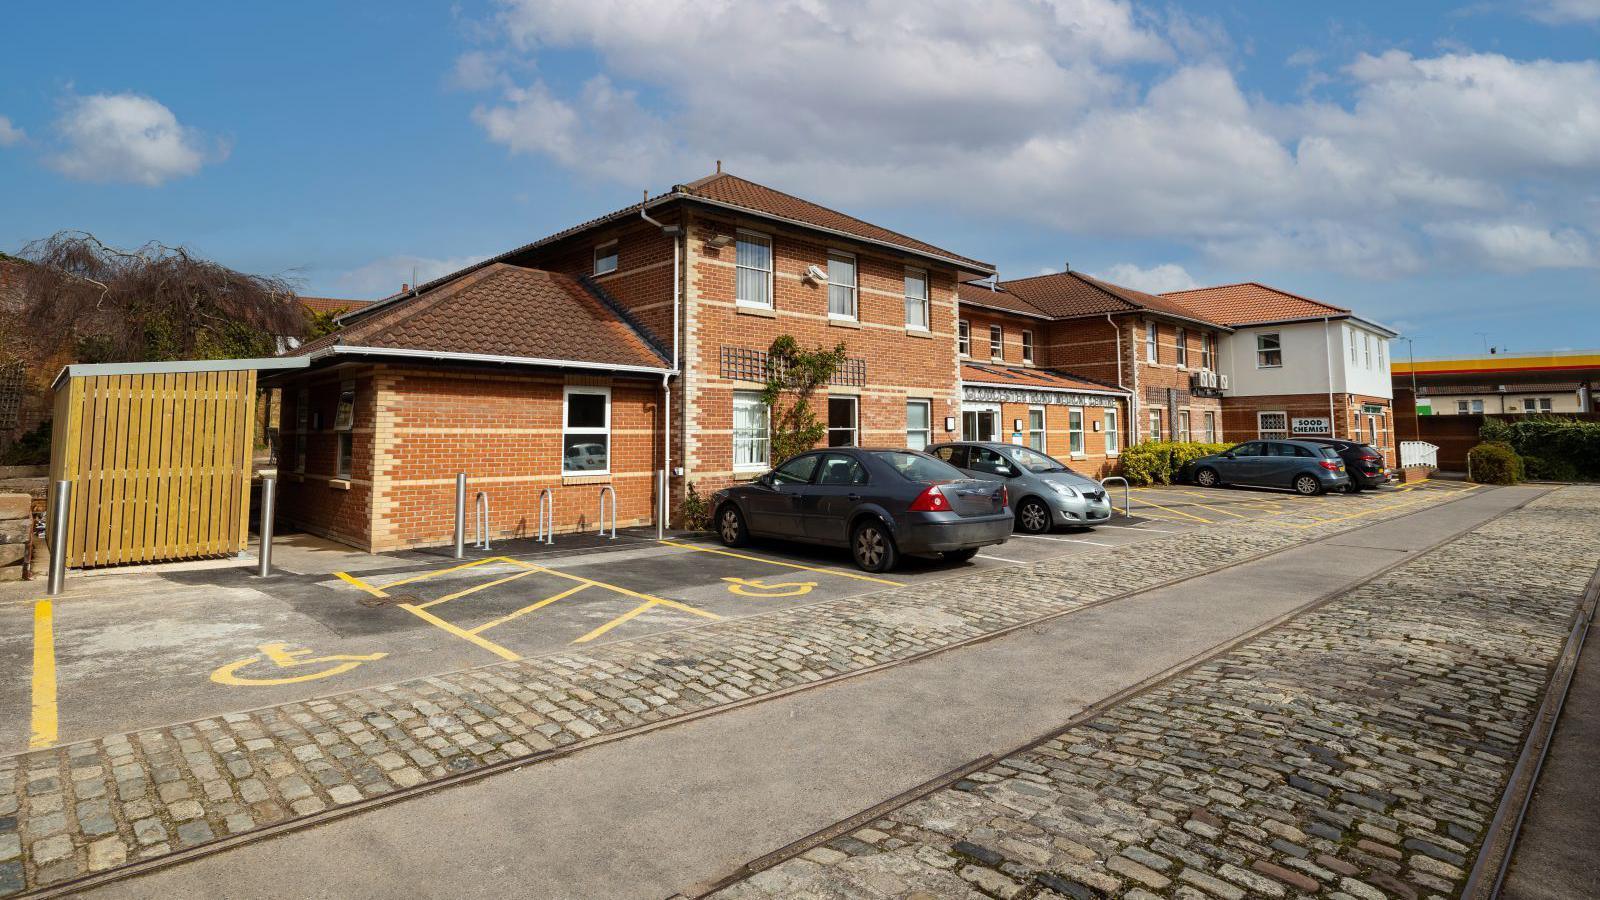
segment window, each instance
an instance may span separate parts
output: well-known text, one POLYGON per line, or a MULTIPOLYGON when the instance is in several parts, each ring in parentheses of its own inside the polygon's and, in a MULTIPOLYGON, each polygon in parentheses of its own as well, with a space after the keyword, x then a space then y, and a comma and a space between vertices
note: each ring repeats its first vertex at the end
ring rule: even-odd
POLYGON ((929 444, 931 437, 931 400, 907 400, 907 448, 923 451, 929 444))
POLYGON ((836 318, 857 319, 857 284, 856 259, 853 255, 830 251, 828 255, 829 316, 836 318))
POLYGON ((1203 436, 1205 442, 1210 443, 1214 443, 1218 442, 1218 438, 1216 430, 1216 414, 1213 412, 1206 412, 1203 416, 1203 425, 1204 429, 1203 436))
POLYGON ((772 308, 772 252, 771 239, 767 236, 749 232, 740 231, 737 238, 736 255, 736 300, 739 304, 772 308))
POLYGON ((1457 414, 1468 414, 1469 410, 1469 405, 1467 400, 1459 400, 1457 403, 1457 414))
POLYGON ((865 469, 859 460, 850 455, 834 453, 823 456, 820 468, 817 483, 823 485, 859 485, 868 483, 868 477, 865 469))
POLYGON ((942 461, 922 455, 901 451, 875 451, 872 455, 893 467, 902 477, 914 482, 948 481, 965 479, 967 476, 959 470, 942 461))
POLYGON ((1031 406, 1028 414, 1029 440, 1028 447, 1041 453, 1046 452, 1045 409, 1041 406, 1031 406))
POLYGON ((769 466, 770 428, 769 410, 758 391, 735 391, 733 395, 733 463, 735 471, 764 470, 769 466))
POLYGON ((1368 429, 1369 443, 1375 445, 1379 443, 1379 429, 1378 425, 1379 417, 1376 415, 1368 415, 1368 429))
POLYGON ((821 458, 821 454, 811 453, 796 457, 786 462, 775 470, 773 476, 773 482, 780 484, 809 484, 821 458))
POLYGON ((857 398, 850 396, 829 396, 828 401, 828 415, 827 438, 829 447, 853 446, 857 445, 857 398))
POLYGON ((306 471, 308 440, 308 434, 310 426, 310 402, 309 389, 302 388, 297 391, 296 400, 296 433, 294 442, 295 462, 295 471, 302 473, 306 471))
POLYGON ((970 323, 966 320, 960 320, 958 323, 958 353, 962 356, 970 356, 971 352, 971 342, 970 323))
POLYGON ((1191 413, 1187 410, 1180 410, 1177 415, 1177 440, 1181 442, 1187 442, 1191 440, 1191 413))
POLYGON ((1034 347, 1033 334, 1031 330, 1025 330, 1021 332, 1022 354, 1023 362, 1030 363, 1034 362, 1034 347))
POLYGON ((1386 341, 1381 339, 1377 341, 1378 361, 1380 370, 1387 371, 1386 352, 1386 341))
POLYGON ((1288 434, 1288 420, 1286 412, 1258 412, 1258 436, 1262 438, 1286 438, 1288 434))
POLYGON ((1188 363, 1188 351, 1187 332, 1185 328, 1179 327, 1176 331, 1175 337, 1177 360, 1177 364, 1181 367, 1187 367, 1188 363))
POLYGON ((1148 440, 1153 441, 1161 441, 1163 432, 1162 425, 1163 414, 1161 409, 1151 409, 1149 415, 1149 420, 1150 424, 1148 440))
POLYGON ((598 276, 616 271, 618 267, 618 242, 614 240, 598 246, 594 249, 594 263, 593 274, 598 276))
POLYGON ((563 452, 562 473, 567 474, 588 475, 609 473, 610 402, 611 394, 608 387, 568 386, 565 390, 562 440, 563 452))
POLYGON ((1282 367, 1282 356, 1280 336, 1278 333, 1257 334, 1256 340, 1257 344, 1258 368, 1282 367))
POLYGON ((1483 414, 1484 410, 1484 401, 1480 399, 1475 399, 1470 401, 1471 413, 1476 414, 1483 414))
POLYGON ((990 325, 990 358, 996 360, 1003 360, 1003 334, 1001 326, 995 325, 990 325))
POLYGON ((1543 398, 1523 398, 1523 404, 1524 412, 1530 414, 1540 412, 1551 412, 1553 408, 1552 398, 1545 397, 1543 398))
POLYGON ((1352 366, 1358 364, 1359 360, 1359 354, 1357 341, 1356 337, 1358 333, 1353 329, 1347 329, 1346 332, 1349 340, 1350 354, 1350 361, 1352 366))
POLYGON ((1372 367, 1372 355, 1370 335, 1363 333, 1362 340, 1364 355, 1364 366, 1369 369, 1372 367))
POLYGON ((335 413, 334 426, 337 436, 336 478, 349 479, 352 473, 353 453, 353 436, 355 389, 355 382, 347 380, 341 383, 341 391, 335 413))
POLYGON ((1214 370, 1214 348, 1215 336, 1209 333, 1202 333, 1201 338, 1202 368, 1208 370, 1214 370))
POLYGON ((958 468, 965 467, 967 459, 967 448, 963 446, 945 446, 938 449, 934 454, 940 459, 958 468))
POLYGON ((1001 454, 991 449, 982 447, 973 447, 968 450, 970 454, 967 468, 982 473, 1000 475, 1004 476, 1010 472, 1010 464, 1001 454))
POLYGON ((1159 333, 1157 323, 1151 322, 1147 324, 1147 334, 1146 338, 1147 350, 1147 361, 1151 363, 1158 363, 1158 339, 1159 333))
POLYGON ((1079 409, 1070 409, 1068 413, 1069 421, 1069 453, 1079 457, 1085 453, 1085 440, 1083 411, 1079 409))
POLYGON ((1120 450, 1120 436, 1118 426, 1118 411, 1114 408, 1105 408, 1104 413, 1105 449, 1107 456, 1116 456, 1120 450))
POLYGON ((925 330, 929 328, 929 300, 927 274, 924 270, 907 267, 904 278, 906 322, 906 328, 925 330))

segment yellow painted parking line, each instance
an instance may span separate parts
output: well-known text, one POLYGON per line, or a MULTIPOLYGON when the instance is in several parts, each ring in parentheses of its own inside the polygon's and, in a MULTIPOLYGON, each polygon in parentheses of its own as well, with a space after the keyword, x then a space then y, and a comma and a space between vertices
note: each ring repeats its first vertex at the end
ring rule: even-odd
POLYGON ((30 750, 47 748, 55 744, 58 738, 57 687, 53 630, 53 608, 51 600, 38 600, 34 608, 34 649, 33 658, 30 750))
POLYGON ((413 604, 399 604, 400 608, 405 609, 446 632, 470 642, 509 661, 517 661, 521 659, 520 655, 480 636, 450 623, 413 604))
POLYGON ((490 557, 436 570, 429 571, 380 585, 381 589, 389 590, 402 585, 408 584, 497 561, 509 561, 504 557, 490 557))
POLYGON ((337 577, 354 586, 374 596, 381 598, 385 598, 389 595, 382 590, 368 584, 359 578, 351 575, 345 572, 334 572, 337 577))
POLYGON ((605 634, 614 628, 621 625, 654 607, 659 604, 653 601, 646 601, 626 613, 611 620, 573 641, 574 644, 588 642, 605 634))
POLYGON ((671 540, 662 540, 658 543, 683 549, 715 554, 764 563, 800 570, 816 572, 870 582, 896 586, 901 586, 903 582, 832 569, 810 566, 784 561, 776 560, 714 548, 703 547, 671 540))
MULTIPOLYGON (((477 634, 515 619, 521 616, 589 588, 588 584, 578 584, 564 591, 468 630, 471 634, 477 634)), ((521 574, 534 574, 531 570, 521 574)))
POLYGON ((1215 521, 1209 519, 1164 506, 1145 499, 1136 497, 1134 500, 1143 504, 1177 515, 1207 524, 1215 524, 1215 521))
POLYGON ((420 608, 426 608, 460 598, 482 590, 497 586, 538 573, 538 570, 528 569, 502 578, 482 583, 442 597, 416 605, 420 608))
POLYGON ((1219 513, 1241 519, 1252 519, 1257 517, 1231 511, 1216 505, 1201 503, 1195 503, 1194 505, 1198 507, 1214 513, 1219 513))

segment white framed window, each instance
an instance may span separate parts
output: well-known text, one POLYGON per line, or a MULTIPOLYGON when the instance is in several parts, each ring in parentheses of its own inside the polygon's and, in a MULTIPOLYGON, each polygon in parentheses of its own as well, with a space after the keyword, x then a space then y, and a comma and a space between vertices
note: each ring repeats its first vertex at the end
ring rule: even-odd
POLYGON ((1152 321, 1147 324, 1146 346, 1147 352, 1147 361, 1150 363, 1158 363, 1159 359, 1159 352, 1158 348, 1159 340, 1159 327, 1157 323, 1152 321))
POLYGON ((907 445, 910 449, 923 450, 931 443, 931 400, 921 399, 907 400, 907 445))
POLYGON ((768 235, 740 230, 737 237, 736 254, 736 302, 743 305, 772 308, 773 285, 772 242, 768 235))
POLYGON ((1163 433, 1163 411, 1159 409, 1151 409, 1149 415, 1149 431, 1148 440, 1153 441, 1161 441, 1163 433))
POLYGON ((1045 408, 1041 406, 1030 406, 1028 413, 1028 446, 1032 449, 1041 453, 1046 452, 1045 408))
POLYGON ((1120 452, 1120 436, 1117 408, 1109 407, 1104 410, 1105 451, 1108 456, 1117 456, 1120 452))
POLYGON ((735 471, 764 471, 770 466, 770 412, 759 391, 734 391, 733 396, 733 464, 735 471))
POLYGON ((1552 398, 1548 397, 1534 398, 1523 398, 1523 407, 1525 413, 1551 412, 1553 408, 1552 398))
POLYGON ((857 295, 857 263, 855 255, 831 250, 828 255, 828 263, 829 317, 853 320, 858 318, 857 295))
POLYGON ((1208 443, 1215 443, 1219 440, 1216 429, 1216 413, 1207 411, 1203 414, 1204 441, 1208 443))
POLYGON ((827 440, 830 447, 857 446, 858 399, 853 396, 828 396, 828 413, 827 440))
POLYGON ((1177 414, 1177 440, 1181 442, 1189 442, 1191 439, 1191 414, 1189 410, 1180 410, 1177 414))
POLYGON ((1081 456, 1085 454, 1085 435, 1083 409, 1073 408, 1068 410, 1069 454, 1076 456, 1081 456))
POLYGON ((1380 339, 1377 342, 1377 352, 1379 369, 1387 371, 1386 351, 1387 341, 1380 339))
POLYGON ((353 429, 355 413, 355 382, 351 380, 342 381, 340 394, 335 413, 334 425, 337 440, 336 455, 336 477, 340 479, 351 479, 353 463, 353 429))
MULTIPOLYGON (((1470 409, 1465 408, 1460 411, 1465 412, 1469 412, 1472 414, 1483 414, 1484 410, 1484 401, 1481 399, 1475 399, 1470 401, 1470 409)), ((1464 406, 1468 401, 1462 401, 1464 406)))
POLYGON ((1363 331, 1362 340, 1364 355, 1364 364, 1367 369, 1372 369, 1372 361, 1371 336, 1363 331))
POLYGON ((574 475, 596 475, 609 474, 611 389, 607 387, 570 385, 564 388, 562 443, 562 473, 574 475))
POLYGON ((1175 339, 1177 364, 1181 367, 1187 367, 1188 363, 1188 341, 1187 330, 1182 327, 1176 328, 1175 339))
POLYGON ((1280 411, 1263 411, 1258 413, 1258 437, 1264 439, 1286 439, 1288 435, 1288 418, 1286 412, 1280 411))
POLYGON ((1208 370, 1214 370, 1214 352, 1215 336, 1210 333, 1202 333, 1201 338, 1201 353, 1202 357, 1201 364, 1203 369, 1208 370))
POLYGON ((1034 362, 1034 348, 1033 331, 1024 329, 1021 333, 1022 360, 1028 364, 1034 362))
POLYGON ((1280 333, 1264 333, 1256 335, 1257 351, 1257 368, 1271 368, 1280 367, 1283 365, 1280 333))
POLYGON ((970 323, 966 320, 958 320, 958 353, 962 356, 971 356, 971 338, 970 323))
POLYGON ((1368 443, 1373 446, 1378 446, 1380 443, 1379 435, 1380 431, 1379 426, 1379 417, 1374 414, 1369 414, 1367 418, 1368 420, 1368 434, 1369 438, 1368 443))
POLYGON ((993 360, 1003 360, 1003 332, 1001 326, 997 325, 990 325, 990 358, 993 360))
POLYGON ((1359 352, 1356 329, 1348 328, 1345 331, 1348 339, 1351 366, 1359 364, 1359 352))
POLYGON ((904 284, 906 327, 911 329, 929 330, 929 297, 927 271, 920 269, 907 267, 905 271, 904 284))
POLYGON ((606 243, 596 246, 594 250, 594 259, 593 274, 597 276, 617 271, 618 265, 618 241, 613 240, 606 243))
POLYGON ((1458 400, 1456 405, 1457 407, 1457 414, 1468 414, 1469 410, 1468 400, 1458 400))

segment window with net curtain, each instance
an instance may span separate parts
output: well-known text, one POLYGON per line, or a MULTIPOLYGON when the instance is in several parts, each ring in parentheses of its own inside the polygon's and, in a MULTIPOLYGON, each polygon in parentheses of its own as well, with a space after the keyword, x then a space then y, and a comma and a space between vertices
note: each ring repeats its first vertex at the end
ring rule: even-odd
POLYGON ((753 391, 735 391, 733 401, 733 460, 735 470, 765 470, 769 464, 769 450, 770 444, 768 407, 762 402, 760 393, 753 391))
POLYGON ((831 252, 828 256, 829 312, 830 317, 852 319, 857 318, 857 294, 856 259, 853 255, 831 252))
POLYGON ((738 235, 736 251, 737 290, 736 299, 741 304, 766 307, 772 307, 771 287, 772 259, 771 240, 765 236, 742 232, 738 235))

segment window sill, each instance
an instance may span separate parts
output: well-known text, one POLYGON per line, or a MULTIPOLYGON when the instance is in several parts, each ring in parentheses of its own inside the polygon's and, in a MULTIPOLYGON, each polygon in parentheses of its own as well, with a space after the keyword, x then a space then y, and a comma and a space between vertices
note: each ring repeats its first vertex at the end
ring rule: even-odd
POLYGON ((736 313, 742 315, 749 315, 770 318, 776 318, 777 314, 774 308, 767 306, 756 305, 743 302, 736 302, 736 313))
POLYGON ((858 319, 834 315, 830 314, 828 321, 828 326, 856 329, 860 329, 863 327, 858 319))
POLYGON ((612 479, 611 474, 607 473, 562 474, 562 482, 563 486, 570 485, 610 484, 612 479))
POLYGON ((732 476, 736 479, 748 481, 759 477, 769 471, 769 467, 764 466, 760 468, 751 468, 735 469, 732 476))
POLYGON ((349 478, 335 478, 329 480, 328 484, 331 490, 347 491, 351 490, 352 482, 349 478))
POLYGON ((931 339, 933 335, 928 329, 915 327, 911 326, 907 326, 905 330, 907 336, 927 339, 931 339))

